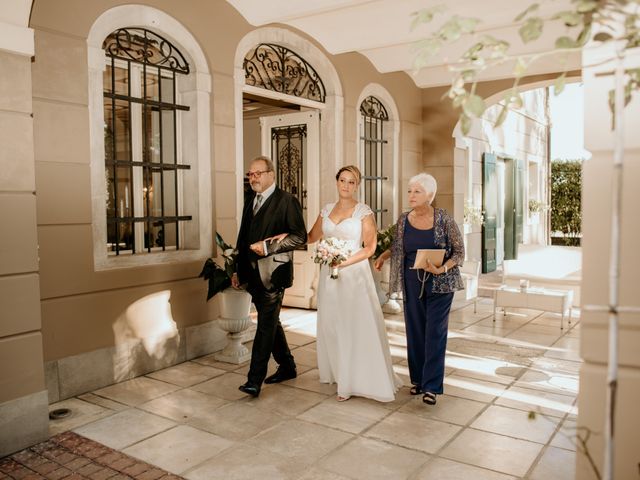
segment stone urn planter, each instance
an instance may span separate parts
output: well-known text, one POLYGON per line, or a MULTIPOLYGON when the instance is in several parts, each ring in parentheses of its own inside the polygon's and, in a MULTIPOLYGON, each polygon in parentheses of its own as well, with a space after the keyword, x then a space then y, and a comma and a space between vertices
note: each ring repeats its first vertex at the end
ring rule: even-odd
POLYGON ((242 344, 243 334, 251 325, 250 313, 251 303, 251 296, 246 291, 232 288, 232 278, 235 273, 238 251, 233 247, 225 242, 220 234, 216 232, 216 243, 224 263, 223 267, 212 258, 206 259, 199 277, 203 278, 208 283, 207 296, 207 302, 217 295, 218 301, 219 318, 215 319, 211 318, 215 311, 213 307, 209 307, 209 320, 214 321, 221 330, 227 332, 227 344, 222 351, 214 355, 217 360, 230 363, 239 364, 248 361, 251 355, 247 348, 242 344))
POLYGON ((250 360, 251 356, 251 352, 242 344, 243 333, 251 326, 250 309, 251 305, 251 298, 250 294, 243 290, 235 289, 230 287, 222 291, 217 294, 219 310, 219 317, 216 322, 217 326, 227 333, 228 342, 224 349, 213 356, 217 360, 229 363, 240 364, 250 360))
POLYGON ((402 307, 397 300, 397 295, 395 294, 388 295, 387 290, 383 286, 383 282, 388 288, 388 284, 390 272, 389 261, 385 262, 381 271, 377 271, 374 267, 374 261, 370 259, 370 265, 379 301, 382 308, 383 312, 393 314, 402 312, 402 307))

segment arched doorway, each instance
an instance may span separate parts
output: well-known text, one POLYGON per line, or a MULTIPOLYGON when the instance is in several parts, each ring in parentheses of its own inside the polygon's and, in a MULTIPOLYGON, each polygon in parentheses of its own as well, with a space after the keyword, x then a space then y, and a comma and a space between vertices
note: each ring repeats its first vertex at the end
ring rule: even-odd
MULTIPOLYGON (((328 193, 332 191, 334 172, 342 165, 343 107, 342 88, 336 71, 324 53, 307 40, 290 30, 270 27, 255 30, 244 37, 237 46, 234 67, 236 131, 236 185, 242 184, 247 164, 256 153, 266 154, 272 157, 279 171, 278 157, 288 149, 289 153, 304 150, 307 155, 299 162, 303 171, 299 179, 288 180, 281 176, 280 185, 298 197, 302 203, 308 228, 315 221, 321 206, 329 200, 328 193), (312 76, 305 85, 312 87, 297 91, 285 88, 283 84, 289 82, 285 75, 277 79, 256 79, 254 74, 265 54, 280 62, 294 61, 298 74, 302 71, 312 76), (246 114, 243 108, 249 102, 265 114, 246 114), (247 140, 254 130, 254 145, 257 141, 256 132, 260 135, 259 146, 252 147, 247 140), (258 84, 275 80, 279 85, 258 84), (258 121, 251 124, 246 121, 251 118, 258 121)), ((288 290, 284 300, 285 305, 307 308, 315 306, 316 267, 305 250, 294 255, 294 286, 288 290)), ((238 190, 236 197, 237 224, 240 223, 243 201, 243 190, 238 190)))

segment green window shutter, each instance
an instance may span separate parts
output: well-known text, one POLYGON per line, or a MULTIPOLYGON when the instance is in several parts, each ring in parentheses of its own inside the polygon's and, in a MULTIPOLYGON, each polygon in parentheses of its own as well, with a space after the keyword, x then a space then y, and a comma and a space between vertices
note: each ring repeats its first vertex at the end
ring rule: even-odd
POLYGON ((510 158, 501 158, 500 160, 504 162, 504 204, 503 206, 504 218, 503 247, 504 245, 503 260, 511 260, 515 259, 517 254, 516 249, 516 195, 516 185, 515 181, 516 175, 516 168, 515 161, 510 158))
POLYGON ((496 169, 497 156, 485 152, 483 155, 483 207, 484 221, 482 229, 482 273, 488 273, 496 270, 496 240, 497 228, 498 198, 498 189, 496 169))
POLYGON ((515 159, 515 166, 514 171, 515 177, 514 181, 515 185, 515 243, 514 247, 515 257, 517 260, 518 254, 518 245, 523 243, 524 206, 525 176, 525 162, 521 159, 515 159))

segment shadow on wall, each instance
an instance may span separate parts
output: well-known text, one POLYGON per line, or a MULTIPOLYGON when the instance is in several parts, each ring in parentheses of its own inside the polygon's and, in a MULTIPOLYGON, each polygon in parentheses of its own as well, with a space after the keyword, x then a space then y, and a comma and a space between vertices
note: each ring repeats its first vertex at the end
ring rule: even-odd
POLYGON ((135 372, 155 370, 176 363, 180 344, 180 335, 172 316, 169 289, 148 295, 134 302, 118 317, 113 326, 115 341, 114 366, 114 381, 119 382, 135 376, 135 372))

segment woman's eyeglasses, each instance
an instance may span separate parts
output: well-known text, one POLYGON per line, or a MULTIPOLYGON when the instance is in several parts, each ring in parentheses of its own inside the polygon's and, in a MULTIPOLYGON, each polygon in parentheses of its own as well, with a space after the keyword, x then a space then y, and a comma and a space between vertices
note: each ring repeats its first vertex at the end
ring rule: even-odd
POLYGON ((251 179, 251 178, 255 177, 256 178, 260 178, 262 174, 270 172, 270 170, 264 170, 266 171, 262 171, 248 172, 245 174, 247 178, 251 179))

